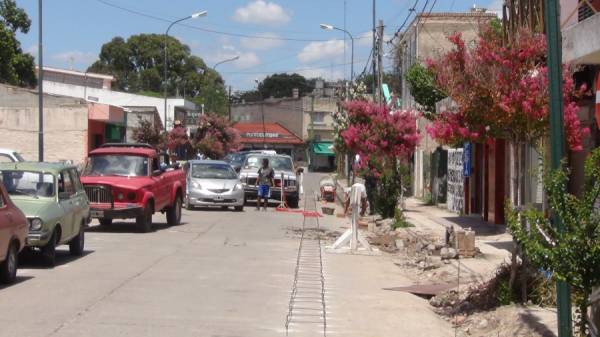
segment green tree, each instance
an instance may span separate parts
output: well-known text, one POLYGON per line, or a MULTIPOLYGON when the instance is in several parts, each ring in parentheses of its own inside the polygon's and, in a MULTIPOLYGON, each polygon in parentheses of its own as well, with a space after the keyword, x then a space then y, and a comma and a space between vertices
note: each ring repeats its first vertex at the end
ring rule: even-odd
MULTIPOLYGON (((165 36, 158 34, 141 34, 131 36, 126 40, 121 37, 116 37, 102 46, 98 60, 87 69, 92 72, 114 75, 116 79, 115 88, 128 92, 145 94, 153 96, 161 96, 165 88, 164 77, 164 50, 165 36)), ((192 55, 189 47, 173 37, 169 37, 167 46, 168 58, 168 78, 167 91, 170 96, 183 96, 198 104, 205 104, 205 111, 223 114, 227 111, 227 97, 224 82, 219 73, 208 67, 200 57, 192 55)))
POLYGON ((447 96, 444 92, 437 87, 435 83, 435 78, 433 72, 419 63, 416 63, 412 66, 411 66, 405 76, 411 94, 415 100, 422 108, 424 116, 429 119, 433 118, 436 112, 436 103, 447 96))
POLYGON ((578 310, 577 326, 581 336, 589 336, 587 315, 587 308, 590 304, 589 299, 593 287, 600 285, 600 211, 594 206, 600 195, 600 149, 595 149, 587 159, 585 165, 585 177, 584 190, 580 197, 567 193, 569 171, 565 169, 556 170, 548 173, 545 179, 545 184, 550 209, 558 215, 562 221, 564 230, 560 231, 551 222, 544 213, 535 209, 529 209, 520 214, 507 202, 507 220, 510 230, 517 241, 523 244, 524 255, 528 257, 533 264, 545 270, 553 272, 556 278, 567 282, 576 291, 575 303, 578 310), (529 226, 522 226, 523 218, 529 226))
POLYGON ((20 43, 16 38, 16 32, 18 31, 24 34, 28 33, 31 23, 29 18, 25 11, 17 6, 14 0, 0 0, 0 81, 8 84, 27 87, 33 87, 36 83, 35 69, 33 56, 23 52, 20 43))
POLYGON ((292 74, 280 73, 282 74, 274 74, 266 77, 258 86, 258 90, 263 98, 276 97, 274 98, 291 97, 295 88, 299 89, 299 96, 301 97, 311 91, 311 87, 305 77, 296 73, 292 74))

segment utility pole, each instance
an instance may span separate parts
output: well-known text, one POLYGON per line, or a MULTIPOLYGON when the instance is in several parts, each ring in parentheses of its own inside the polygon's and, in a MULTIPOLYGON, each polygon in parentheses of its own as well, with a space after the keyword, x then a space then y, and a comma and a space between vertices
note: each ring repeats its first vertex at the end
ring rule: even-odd
POLYGON ((231 108, 231 93, 232 89, 231 85, 229 85, 228 90, 228 118, 230 123, 232 121, 231 108))
POLYGON ((373 52, 372 63, 372 67, 373 85, 372 83, 373 100, 376 101, 377 76, 377 42, 376 33, 377 35, 376 28, 376 0, 373 0, 372 9, 372 35, 373 39, 372 48, 373 52))
MULTIPOLYGON (((561 33, 559 23, 560 10, 557 0, 545 0, 544 7, 545 15, 546 35, 548 47, 548 69, 550 96, 549 104, 550 112, 550 125, 551 159, 552 169, 560 169, 562 160, 565 154, 565 143, 563 119, 564 115, 563 109, 562 80, 562 58, 561 33)), ((557 299, 558 337, 572 337, 570 286, 565 281, 557 281, 557 299)), ((556 212, 553 212, 552 221, 559 231, 564 231, 564 227, 560 218, 556 212)))
POLYGON ((383 73, 383 49, 384 31, 384 27, 383 20, 379 20, 378 32, 377 39, 377 46, 378 50, 377 57, 378 72, 377 81, 377 95, 378 103, 382 104, 383 100, 382 95, 383 73))
POLYGON ((44 73, 43 68, 43 40, 42 36, 43 30, 42 20, 43 14, 43 5, 42 0, 38 0, 39 19, 38 24, 39 24, 38 31, 38 115, 39 119, 38 142, 38 160, 43 163, 44 159, 44 129, 43 106, 43 77, 44 73))

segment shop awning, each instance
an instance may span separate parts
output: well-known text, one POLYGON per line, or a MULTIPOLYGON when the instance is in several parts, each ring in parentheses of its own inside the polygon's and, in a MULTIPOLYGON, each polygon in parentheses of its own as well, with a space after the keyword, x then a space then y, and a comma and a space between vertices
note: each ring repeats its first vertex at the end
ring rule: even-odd
POLYGON ((312 146, 312 152, 317 155, 332 156, 336 155, 335 154, 333 150, 334 144, 331 142, 314 142, 312 146))

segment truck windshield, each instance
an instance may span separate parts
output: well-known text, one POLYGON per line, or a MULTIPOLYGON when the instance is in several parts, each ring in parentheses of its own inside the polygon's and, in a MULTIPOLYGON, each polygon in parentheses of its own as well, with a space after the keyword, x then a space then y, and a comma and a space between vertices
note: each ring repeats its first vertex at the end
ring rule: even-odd
POLYGON ((19 196, 28 196, 36 198, 41 197, 53 197, 55 194, 55 182, 53 174, 38 172, 11 170, 4 170, 0 172, 0 180, 10 195, 19 196))
POLYGON ((237 179, 237 175, 233 169, 229 165, 217 164, 193 164, 191 174, 192 178, 205 179, 237 179))
POLYGON ((89 158, 84 171, 84 176, 125 176, 129 177, 134 176, 148 176, 148 157, 129 155, 112 155, 94 155, 89 158))
POLYGON ((261 167, 263 158, 267 158, 269 161, 269 165, 272 169, 276 170, 285 171, 292 171, 293 167, 291 158, 286 157, 268 156, 262 156, 252 155, 247 157, 245 164, 245 169, 251 168, 255 168, 257 169, 261 167))

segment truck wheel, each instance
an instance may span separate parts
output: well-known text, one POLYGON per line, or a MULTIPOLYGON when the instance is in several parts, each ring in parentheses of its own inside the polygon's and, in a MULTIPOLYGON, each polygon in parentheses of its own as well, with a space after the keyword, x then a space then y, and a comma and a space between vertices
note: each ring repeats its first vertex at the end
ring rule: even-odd
POLYGON ((52 235, 52 236, 48 242, 45 246, 41 247, 42 260, 45 265, 49 267, 54 267, 56 263, 56 247, 58 239, 58 234, 56 229, 52 235))
POLYGON ((100 218, 98 219, 101 226, 110 226, 112 224, 113 220, 114 219, 108 218, 100 218))
POLYGON ((167 222, 169 226, 176 226, 180 224, 181 220, 181 213, 182 203, 181 198, 178 194, 175 199, 174 203, 172 207, 168 208, 167 213, 167 222))
POLYGON ((292 197, 288 199, 288 206, 291 208, 298 208, 299 206, 299 201, 298 197, 292 197))
POLYGON ((85 227, 81 226, 78 235, 72 239, 69 243, 69 248, 70 254, 76 256, 80 256, 83 254, 84 250, 85 238, 85 233, 84 228, 85 227))
POLYGON ((146 233, 151 231, 152 227, 152 209, 150 205, 148 205, 144 208, 143 215, 136 217, 136 225, 140 230, 141 232, 146 233))
POLYGON ((18 251, 17 246, 14 242, 9 246, 5 260, 0 264, 0 283, 7 284, 13 283, 16 278, 17 269, 18 263, 18 251))

